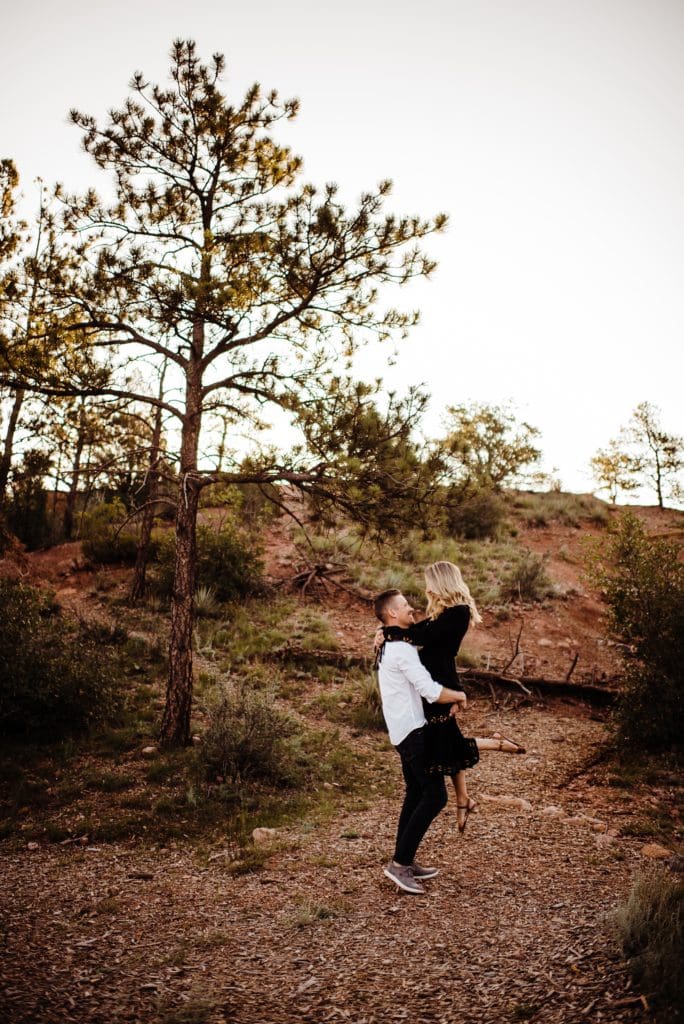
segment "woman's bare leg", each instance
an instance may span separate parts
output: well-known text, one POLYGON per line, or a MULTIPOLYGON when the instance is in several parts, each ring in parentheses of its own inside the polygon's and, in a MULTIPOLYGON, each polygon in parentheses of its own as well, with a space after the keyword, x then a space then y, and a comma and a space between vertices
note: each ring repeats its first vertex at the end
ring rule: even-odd
POLYGON ((495 732, 492 737, 480 738, 476 738, 476 743, 479 750, 489 750, 500 751, 508 753, 524 753, 526 749, 514 741, 503 736, 502 734, 495 732))
POLYGON ((457 811, 457 818, 460 831, 467 817, 466 811, 471 812, 476 807, 476 802, 468 795, 465 771, 458 771, 452 777, 452 782, 455 790, 457 811))

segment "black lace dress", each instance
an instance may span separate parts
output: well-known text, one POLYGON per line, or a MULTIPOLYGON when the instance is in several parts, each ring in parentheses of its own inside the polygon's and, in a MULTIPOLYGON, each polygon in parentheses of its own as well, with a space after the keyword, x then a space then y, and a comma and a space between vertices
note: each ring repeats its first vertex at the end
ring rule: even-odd
MULTIPOLYGON (((384 627, 386 640, 405 640, 420 648, 419 653, 420 660, 435 681, 450 689, 462 690, 456 670, 455 659, 470 622, 470 609, 465 605, 458 605, 445 609, 435 620, 427 619, 403 629, 399 627, 384 627)), ((449 775, 474 766, 479 760, 479 753, 475 739, 463 736, 455 718, 449 714, 450 705, 424 702, 424 708, 427 724, 428 749, 431 772, 449 775)))

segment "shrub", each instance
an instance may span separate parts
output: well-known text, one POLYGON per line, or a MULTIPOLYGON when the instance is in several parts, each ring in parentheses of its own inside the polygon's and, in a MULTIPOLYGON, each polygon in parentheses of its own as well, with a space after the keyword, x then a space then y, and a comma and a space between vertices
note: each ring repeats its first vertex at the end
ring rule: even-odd
POLYGON ((119 704, 117 679, 111 665, 112 648, 105 647, 90 635, 86 627, 72 628, 59 615, 55 606, 45 594, 12 581, 0 579, 0 607, 4 608, 0 621, 0 734, 28 734, 40 738, 47 734, 54 737, 80 731, 113 713, 119 704))
POLYGON ((484 489, 468 495, 459 497, 452 493, 447 497, 446 516, 448 531, 453 535, 469 539, 482 539, 496 536, 503 521, 505 509, 502 500, 493 491, 484 489))
POLYGON ((617 740, 620 746, 654 751, 666 749, 681 743, 680 724, 684 707, 684 568, 676 545, 647 535, 639 519, 632 512, 625 512, 610 529, 610 541, 605 551, 595 551, 590 564, 590 574, 601 587, 609 608, 611 630, 625 643, 626 682, 616 713, 617 740))
POLYGON ((661 870, 654 870, 637 876, 627 899, 614 913, 612 922, 624 954, 628 960, 635 982, 647 992, 662 1020, 670 1021, 681 1019, 680 1012, 684 1002, 684 972, 680 969, 684 959, 684 883, 679 879, 670 877, 661 870))
POLYGON ((354 720, 358 727, 375 730, 382 730, 386 729, 382 708, 381 698, 378 683, 375 673, 365 673, 360 688, 360 700, 354 707, 354 720))
POLYGON ((126 510, 119 498, 113 501, 101 504, 84 517, 82 532, 83 539, 82 548, 84 556, 94 562, 101 564, 133 564, 136 560, 138 542, 136 536, 131 532, 126 532, 120 528, 126 519, 126 510))
POLYGON ((526 550, 522 556, 502 577, 499 588, 499 593, 502 600, 520 600, 541 601, 554 594, 554 587, 546 571, 546 558, 526 550))
POLYGON ((223 777, 227 782, 235 784, 250 780, 259 780, 282 786, 293 786, 302 781, 305 763, 297 742, 303 734, 296 721, 276 708, 271 697, 263 692, 252 692, 240 686, 235 690, 225 691, 209 710, 210 721, 201 746, 201 756, 209 777, 223 777))
POLYGON ((217 602, 215 593, 213 588, 204 585, 197 587, 194 598, 194 602, 196 614, 200 617, 212 617, 218 614, 219 610, 219 603, 217 602))
MULTIPOLYGON (((257 592, 261 589, 263 567, 254 543, 247 534, 231 524, 226 524, 218 532, 202 524, 197 530, 198 570, 198 587, 211 588, 217 601, 231 601, 257 592)), ((156 563, 156 587, 163 596, 169 597, 172 591, 175 557, 175 537, 169 532, 157 537, 156 563)))

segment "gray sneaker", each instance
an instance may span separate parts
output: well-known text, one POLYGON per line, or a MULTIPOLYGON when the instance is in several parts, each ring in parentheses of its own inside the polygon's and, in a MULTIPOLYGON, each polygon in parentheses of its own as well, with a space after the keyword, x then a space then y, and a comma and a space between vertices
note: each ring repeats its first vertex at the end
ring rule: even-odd
POLYGON ((399 865, 390 862, 384 869, 384 874, 404 891, 413 894, 420 895, 426 893, 420 882, 415 877, 412 867, 399 865))
POLYGON ((415 878, 421 880, 431 879, 437 876, 439 872, 439 869, 435 867, 424 867, 418 864, 414 861, 411 867, 415 878))

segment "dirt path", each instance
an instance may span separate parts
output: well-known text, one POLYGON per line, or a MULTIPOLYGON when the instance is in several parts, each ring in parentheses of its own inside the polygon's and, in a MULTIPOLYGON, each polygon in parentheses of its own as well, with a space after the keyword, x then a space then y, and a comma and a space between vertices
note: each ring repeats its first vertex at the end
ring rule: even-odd
POLYGON ((425 898, 402 896, 381 872, 391 848, 400 787, 397 754, 385 750, 382 763, 396 778, 397 797, 373 799, 372 805, 340 796, 339 814, 324 827, 305 821, 278 831, 276 850, 260 873, 238 876, 227 874, 219 846, 212 861, 184 844, 155 850, 130 843, 81 849, 50 844, 6 856, 2 880, 4 1021, 20 1024, 144 1022, 230 1024, 348 1021, 359 1024, 401 1021, 460 1024, 532 1020, 546 1024, 646 1020, 602 925, 604 914, 627 889, 643 843, 616 834, 635 807, 628 794, 602 785, 600 777, 576 773, 601 743, 604 727, 579 706, 534 707, 498 715, 481 699, 470 709, 468 726, 475 734, 501 726, 528 743, 527 756, 486 755, 470 775, 473 793, 526 797, 531 811, 485 800, 462 838, 456 833, 454 801, 428 834, 421 858, 442 868, 425 898))

